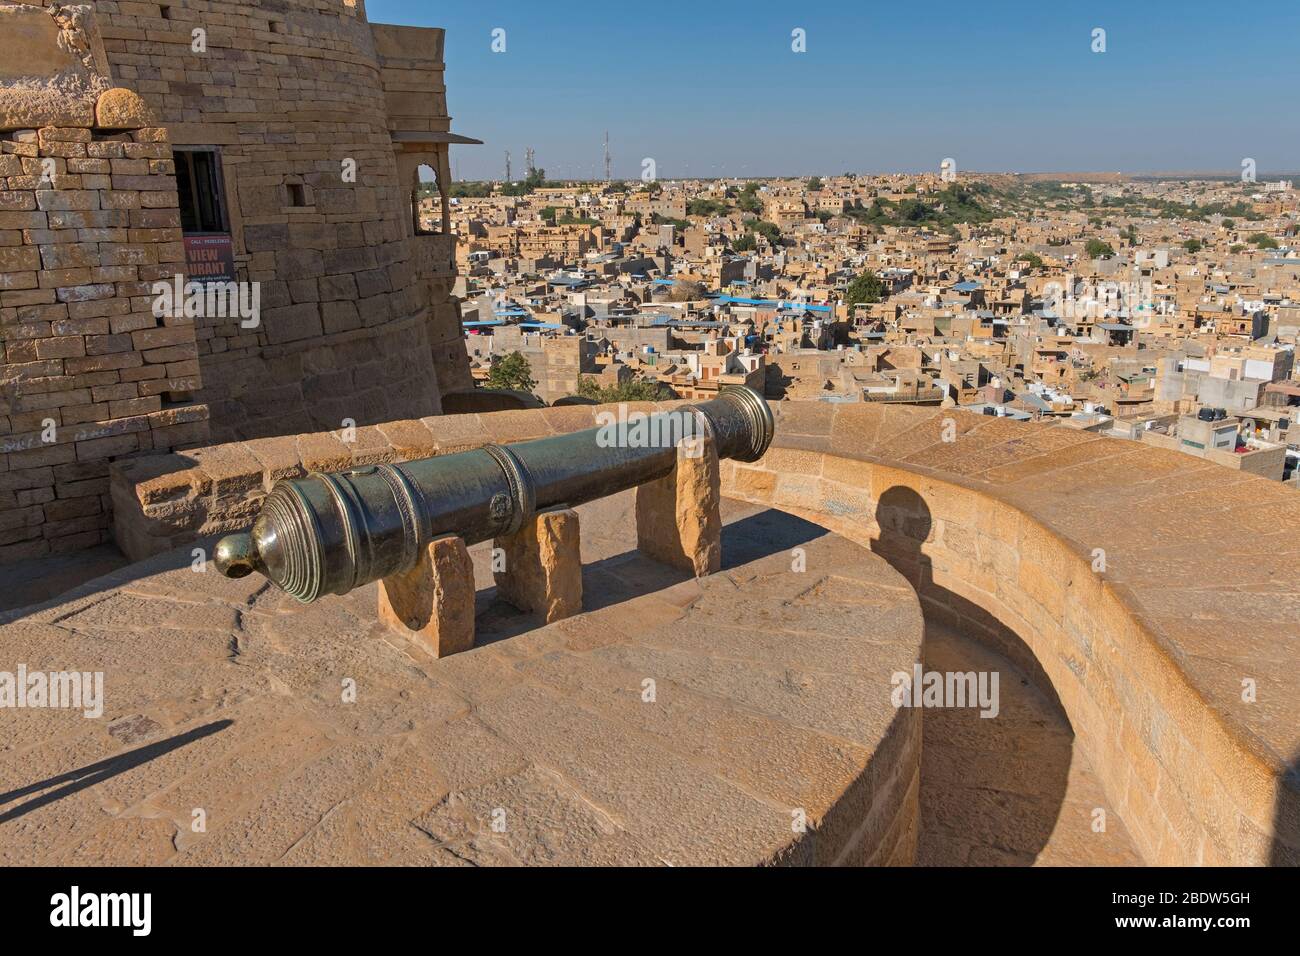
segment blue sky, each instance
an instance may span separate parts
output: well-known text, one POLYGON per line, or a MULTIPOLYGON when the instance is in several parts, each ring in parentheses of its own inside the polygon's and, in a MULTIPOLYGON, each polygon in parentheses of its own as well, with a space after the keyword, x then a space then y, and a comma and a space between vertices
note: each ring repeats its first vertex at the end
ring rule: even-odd
POLYGON ((636 178, 644 157, 654 158, 658 178, 936 170, 943 157, 953 157, 959 171, 1237 171, 1244 157, 1255 158, 1260 172, 1300 170, 1300 4, 1295 0, 1246 3, 1203 0, 1092 0, 920 0, 912 3, 677 0, 542 3, 403 0, 366 0, 371 21, 443 27, 452 129, 486 141, 484 146, 453 147, 453 171, 458 178, 500 178, 508 148, 518 177, 529 145, 550 177, 596 176, 602 171, 602 134, 609 129, 615 177, 636 178), (1106 53, 1091 52, 1093 28, 1105 29, 1106 53), (492 30, 505 29, 506 52, 492 52, 492 30), (792 30, 805 30, 806 53, 792 52, 792 30))

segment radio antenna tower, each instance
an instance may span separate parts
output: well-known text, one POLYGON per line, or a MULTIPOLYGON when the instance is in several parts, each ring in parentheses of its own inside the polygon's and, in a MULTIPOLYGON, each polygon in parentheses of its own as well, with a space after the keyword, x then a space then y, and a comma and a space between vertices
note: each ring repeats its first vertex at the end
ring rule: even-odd
POLYGON ((608 182, 611 180, 611 158, 609 148, 609 142, 608 131, 605 131, 604 138, 604 167, 605 181, 608 182))
POLYGON ((505 180, 507 183, 511 181, 511 155, 508 149, 505 152, 505 180))
POLYGON ((526 161, 526 173, 530 176, 535 172, 535 150, 531 147, 527 147, 525 155, 526 161))

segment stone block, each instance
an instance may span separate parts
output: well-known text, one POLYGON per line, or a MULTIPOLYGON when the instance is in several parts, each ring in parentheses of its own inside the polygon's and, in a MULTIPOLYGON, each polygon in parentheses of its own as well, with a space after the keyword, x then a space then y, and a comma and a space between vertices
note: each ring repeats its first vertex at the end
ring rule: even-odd
POLYGON ((499 597, 521 610, 541 615, 548 624, 580 613, 582 609, 582 576, 578 514, 571 509, 555 509, 542 512, 525 521, 517 533, 496 539, 495 546, 504 552, 504 570, 495 572, 499 597))
POLYGON ((639 486, 636 495, 638 549, 645 555, 701 577, 719 571, 721 564, 720 472, 716 449, 711 440, 696 438, 679 443, 677 465, 673 472, 661 479, 639 486))
POLYGON ((378 613, 380 621, 395 633, 406 635, 438 658, 471 649, 474 643, 475 621, 475 591, 473 565, 463 539, 453 536, 436 538, 427 545, 413 568, 380 581, 378 591, 378 613))
POLYGON ((133 91, 123 88, 112 88, 101 94, 96 102, 95 109, 96 125, 102 129, 127 129, 132 130, 154 126, 157 120, 152 111, 141 97, 133 91))

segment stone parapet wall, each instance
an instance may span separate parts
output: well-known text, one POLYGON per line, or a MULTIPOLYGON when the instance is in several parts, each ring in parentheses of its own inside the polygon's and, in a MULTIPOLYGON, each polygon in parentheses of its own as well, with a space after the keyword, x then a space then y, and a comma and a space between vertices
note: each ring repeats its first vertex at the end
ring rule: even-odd
MULTIPOLYGON (((49 127, 0 133, 0 564, 99 544, 109 538, 108 462, 138 452, 164 451, 208 441, 207 409, 192 400, 201 383, 193 318, 154 314, 153 282, 178 272, 184 260, 171 149, 164 129, 153 127, 117 131, 101 127, 132 121, 120 111, 115 120, 101 107, 98 128, 49 127)), ((139 104, 127 90, 109 90, 100 103, 138 112, 139 104)))
MULTIPOLYGON (((357 427, 352 435, 342 430, 228 443, 169 455, 143 457, 120 464, 113 475, 113 497, 118 506, 115 527, 117 544, 133 561, 161 553, 204 537, 246 527, 276 480, 378 462, 398 462, 473 449, 485 444, 527 440, 594 427, 600 406, 565 407, 471 415, 437 416, 357 427)), ((675 404, 632 403, 628 410, 650 411, 675 404)))
POLYGON ((1300 597, 1294 579, 1300 500, 1292 489, 1183 455, 1115 439, 945 410, 799 403, 783 405, 774 446, 760 463, 723 462, 723 494, 798 514, 861 543, 888 558, 916 586, 927 614, 985 641, 1054 690, 1107 794, 1147 862, 1155 864, 1300 864, 1300 791, 1292 768, 1300 751, 1300 673, 1294 665, 1300 622, 1300 597))

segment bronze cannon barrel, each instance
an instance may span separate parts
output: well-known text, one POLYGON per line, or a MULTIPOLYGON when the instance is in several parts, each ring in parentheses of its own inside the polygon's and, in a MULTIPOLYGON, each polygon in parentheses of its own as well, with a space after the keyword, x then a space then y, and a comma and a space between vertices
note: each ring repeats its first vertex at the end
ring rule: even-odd
POLYGON ((278 482, 267 496, 250 532, 228 536, 219 541, 213 560, 219 572, 231 578, 258 571, 304 603, 326 594, 341 594, 414 566, 423 548, 436 537, 455 534, 471 544, 516 531, 537 511, 558 506, 574 506, 667 476, 676 465, 679 441, 710 438, 719 457, 753 462, 764 454, 773 437, 773 416, 763 397, 745 386, 729 386, 712 401, 649 414, 603 412, 605 424, 584 431, 395 464, 369 465, 278 482))

